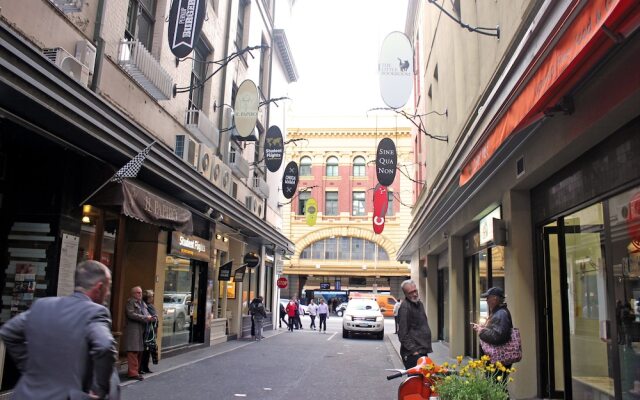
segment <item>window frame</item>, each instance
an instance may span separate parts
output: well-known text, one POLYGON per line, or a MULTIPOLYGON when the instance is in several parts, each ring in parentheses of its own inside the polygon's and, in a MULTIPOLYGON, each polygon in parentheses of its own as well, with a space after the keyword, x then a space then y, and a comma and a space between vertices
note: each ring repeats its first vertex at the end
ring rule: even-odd
POLYGON ((355 177, 366 177, 366 159, 362 156, 358 156, 354 158, 352 168, 352 176, 355 177))
POLYGON ((361 217, 367 215, 366 204, 366 195, 364 191, 352 191, 352 200, 351 215, 361 217))
POLYGON ((339 175, 339 161, 337 157, 335 156, 331 156, 326 159, 325 172, 325 176, 330 177, 338 177, 339 175), (335 164, 334 162, 335 159, 335 164))
POLYGON ((324 216, 339 216, 339 196, 337 191, 325 191, 325 199, 324 216), (329 202, 335 203, 335 207, 329 207, 329 202), (335 195, 335 199, 333 198, 335 195))
POLYGON ((302 176, 311 176, 312 174, 311 169, 312 165, 312 161, 311 157, 307 156, 304 156, 300 158, 300 164, 299 175, 302 176), (308 168, 308 174, 306 170, 308 168), (305 161, 308 160, 308 163, 305 161))

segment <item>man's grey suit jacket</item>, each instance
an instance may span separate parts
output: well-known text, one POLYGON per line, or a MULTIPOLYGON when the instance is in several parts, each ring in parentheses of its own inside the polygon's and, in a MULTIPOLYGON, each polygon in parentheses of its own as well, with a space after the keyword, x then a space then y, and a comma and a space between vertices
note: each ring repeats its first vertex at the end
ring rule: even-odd
POLYGON ((116 357, 115 341, 112 335, 110 314, 107 308, 93 302, 85 294, 77 292, 72 295, 64 297, 50 297, 37 300, 28 311, 21 313, 0 327, 0 336, 5 343, 7 351, 13 358, 22 374, 14 391, 14 399, 44 399, 53 400, 80 399, 87 398, 90 390, 103 399, 109 392, 109 382, 114 369, 116 357))

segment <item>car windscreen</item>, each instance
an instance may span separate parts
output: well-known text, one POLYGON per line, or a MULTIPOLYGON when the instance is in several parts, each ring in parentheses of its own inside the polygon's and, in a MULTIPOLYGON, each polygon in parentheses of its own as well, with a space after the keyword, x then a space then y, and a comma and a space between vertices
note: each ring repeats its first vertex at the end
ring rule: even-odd
POLYGON ((380 307, 376 304, 378 303, 370 302, 350 302, 348 306, 349 311, 350 310, 378 310, 379 308, 380 307))
POLYGON ((164 303, 180 304, 181 302, 184 297, 183 296, 179 296, 165 295, 164 298, 164 303))

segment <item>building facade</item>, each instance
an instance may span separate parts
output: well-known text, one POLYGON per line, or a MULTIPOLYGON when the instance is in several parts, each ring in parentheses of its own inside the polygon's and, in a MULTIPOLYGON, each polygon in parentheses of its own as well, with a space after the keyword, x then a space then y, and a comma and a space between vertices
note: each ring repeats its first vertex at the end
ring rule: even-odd
POLYGON ((300 178, 297 195, 283 203, 283 214, 290 216, 283 221, 283 232, 295 245, 295 252, 284 264, 284 273, 291 284, 281 292, 282 297, 295 296, 312 298, 324 293, 330 298, 337 296, 346 299, 349 291, 390 293, 398 297, 400 281, 409 275, 408 264, 396 261, 398 247, 404 240, 409 222, 412 197, 411 175, 414 169, 411 153, 412 148, 410 130, 404 117, 381 115, 367 118, 349 117, 314 117, 294 116, 289 125, 287 138, 298 145, 287 147, 287 159, 298 162, 300 178), (378 143, 385 137, 393 140, 396 146, 398 168, 393 184, 388 187, 388 207, 382 233, 377 235, 373 229, 373 193, 378 182, 376 175, 376 154, 378 143), (310 199, 317 201, 317 215, 315 224, 309 225, 305 215, 306 203, 310 199))
MULTIPOLYGON (((125 323, 124 306, 134 285, 155 290, 155 308, 161 311, 158 343, 163 356, 251 334, 246 302, 261 293, 270 312, 277 306, 275 264, 283 254, 293 253, 293 245, 281 232, 282 217, 277 192, 268 189, 282 174, 267 172, 261 155, 266 130, 274 124, 285 130, 285 116, 270 98, 287 96, 287 85, 298 78, 283 24, 276 23, 274 16, 290 13, 293 1, 207 1, 202 30, 192 42, 193 52, 180 60, 170 51, 168 27, 172 2, 165 0, 117 0, 113 1, 37 0, 26 2, 0 1, 0 251, 3 255, 0 271, 0 323, 25 310, 38 298, 72 293, 74 265, 85 259, 101 260, 113 271, 111 310, 114 335, 119 342, 125 323), (257 85, 260 104, 256 126, 247 139, 240 137, 234 128, 233 111, 239 85, 249 78, 257 85), (123 179, 113 180, 114 173, 151 144, 138 172, 129 168, 123 179), (242 269, 249 253, 260 256, 256 267, 242 269), (220 267, 231 261, 230 281, 220 274, 220 267)), ((17 371, 0 346, 0 390, 8 390, 16 383, 17 371)))
POLYGON ((398 251, 399 259, 411 262, 412 276, 418 281, 434 333, 447 344, 451 355, 478 356, 478 339, 469 325, 487 314, 479 295, 491 286, 504 287, 515 326, 522 332, 523 356, 510 389, 515 398, 628 399, 640 395, 639 323, 637 306, 640 290, 638 211, 640 192, 640 71, 639 3, 620 1, 502 1, 479 3, 461 0, 437 4, 413 1, 409 3, 406 34, 411 38, 415 51, 416 114, 428 114, 426 130, 449 136, 447 142, 435 142, 416 131, 416 158, 426 164, 415 173, 425 183, 418 192, 409 234, 398 251), (483 34, 461 27, 459 21, 470 27, 499 27, 499 39, 490 28, 483 34), (636 316, 622 320, 620 310, 628 304, 636 316))

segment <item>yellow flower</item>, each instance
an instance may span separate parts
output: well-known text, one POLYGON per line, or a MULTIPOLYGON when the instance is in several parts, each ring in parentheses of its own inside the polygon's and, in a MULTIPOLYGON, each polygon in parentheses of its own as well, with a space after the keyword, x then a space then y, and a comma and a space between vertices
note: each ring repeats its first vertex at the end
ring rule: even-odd
POLYGON ((514 381, 512 377, 509 377, 508 380, 508 382, 513 382, 514 381))
POLYGON ((449 363, 448 362, 444 362, 442 365, 443 368, 447 368, 449 365, 449 363))
POLYGON ((460 355, 456 357, 456 359, 459 365, 462 361, 463 357, 463 356, 460 355))
POLYGON ((502 378, 504 378, 500 375, 496 377, 497 382, 498 381, 502 381, 502 378))

